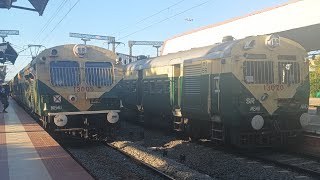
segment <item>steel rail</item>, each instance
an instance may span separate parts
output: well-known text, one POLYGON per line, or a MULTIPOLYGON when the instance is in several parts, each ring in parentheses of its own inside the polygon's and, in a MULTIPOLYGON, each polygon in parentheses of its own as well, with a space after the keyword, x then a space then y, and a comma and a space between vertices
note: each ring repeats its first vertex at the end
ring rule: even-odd
POLYGON ((175 180, 175 178, 169 175, 154 167, 153 167, 146 163, 137 159, 133 156, 120 149, 109 143, 105 142, 104 144, 109 147, 110 147, 115 150, 119 152, 127 157, 128 157, 132 160, 140 164, 141 164, 148 169, 154 172, 162 177, 164 177, 166 179, 175 180))
POLYGON ((263 154, 259 155, 250 154, 246 153, 238 153, 241 155, 245 157, 249 158, 253 160, 259 160, 259 161, 273 164, 278 165, 276 166, 280 167, 293 170, 295 172, 301 173, 303 174, 310 175, 314 177, 319 178, 320 176, 320 171, 315 171, 311 169, 310 169, 287 163, 278 161, 273 159, 268 159, 270 158, 263 157, 263 154))

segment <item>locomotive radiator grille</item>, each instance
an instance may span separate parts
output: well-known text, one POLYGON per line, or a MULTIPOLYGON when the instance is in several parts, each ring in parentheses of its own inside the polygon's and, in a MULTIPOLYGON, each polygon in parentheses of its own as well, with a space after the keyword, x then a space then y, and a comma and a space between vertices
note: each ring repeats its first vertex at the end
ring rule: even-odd
POLYGON ((94 67, 86 67, 85 71, 86 75, 86 84, 89 86, 111 86, 112 84, 113 70, 112 68, 94 67))
POLYGON ((296 84, 300 83, 300 71, 299 64, 296 62, 279 62, 278 65, 279 83, 280 84, 296 84))
POLYGON ((271 61, 245 61, 243 65, 243 69, 244 79, 247 84, 270 84, 274 83, 274 75, 273 62, 271 61))
POLYGON ((108 62, 86 62, 85 65, 85 81, 86 85, 91 86, 111 86, 113 83, 113 76, 114 72, 112 66, 112 64, 108 62))
POLYGON ((57 63, 52 63, 50 69, 51 82, 53 86, 78 86, 80 83, 80 71, 79 66, 77 63, 69 62, 55 62, 57 63), (64 66, 62 65, 67 65, 66 64, 73 67, 64 66))

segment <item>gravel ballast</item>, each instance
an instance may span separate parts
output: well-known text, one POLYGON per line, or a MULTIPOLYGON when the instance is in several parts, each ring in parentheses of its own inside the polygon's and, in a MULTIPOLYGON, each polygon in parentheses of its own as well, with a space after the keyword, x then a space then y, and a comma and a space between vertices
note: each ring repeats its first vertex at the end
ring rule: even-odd
POLYGON ((188 167, 173 160, 166 158, 162 157, 159 155, 144 147, 132 142, 126 141, 116 141, 118 142, 113 142, 112 145, 116 147, 129 154, 137 159, 146 163, 151 166, 156 168, 177 179, 212 179, 210 176, 200 173, 192 169, 188 168, 188 167))
POLYGON ((148 179, 163 180, 164 178, 154 173, 138 164, 125 156, 119 152, 111 148, 101 144, 96 144, 92 145, 87 145, 79 147, 80 146, 74 147, 65 147, 74 158, 84 167, 97 179, 105 180, 106 179, 111 180, 124 179, 133 180, 144 179, 148 179))
POLYGON ((131 147, 133 142, 143 147, 153 153, 154 155, 163 156, 163 152, 166 151, 166 158, 182 164, 202 174, 208 175, 212 178, 219 179, 312 179, 311 177, 276 166, 272 164, 254 160, 234 154, 222 151, 218 148, 205 146, 198 143, 192 142, 178 138, 174 135, 170 134, 169 135, 156 130, 149 130, 130 123, 123 123, 122 128, 122 134, 120 138, 123 142, 128 141, 133 141, 126 144, 121 144, 125 146, 129 144, 131 147), (185 156, 185 161, 181 163, 181 155, 185 156), (140 137, 141 131, 144 131, 144 136, 140 137))

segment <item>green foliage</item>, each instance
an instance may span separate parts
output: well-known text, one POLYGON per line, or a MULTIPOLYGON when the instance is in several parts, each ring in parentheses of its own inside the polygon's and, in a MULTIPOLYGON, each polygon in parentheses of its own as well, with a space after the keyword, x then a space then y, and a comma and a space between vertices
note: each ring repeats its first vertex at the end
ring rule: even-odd
POLYGON ((314 68, 316 70, 311 72, 310 73, 310 95, 311 97, 315 97, 320 96, 320 58, 318 55, 317 57, 314 61, 314 65, 313 63, 310 64, 310 68, 314 68))

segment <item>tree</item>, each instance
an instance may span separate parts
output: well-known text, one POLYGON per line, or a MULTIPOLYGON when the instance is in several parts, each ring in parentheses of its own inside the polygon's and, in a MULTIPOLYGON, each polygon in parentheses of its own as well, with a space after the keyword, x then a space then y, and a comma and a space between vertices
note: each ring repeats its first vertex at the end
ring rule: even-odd
POLYGON ((313 60, 310 60, 310 65, 309 63, 310 71, 310 75, 309 73, 310 79, 310 97, 317 97, 317 95, 320 99, 320 56, 315 56, 317 57, 313 60))

